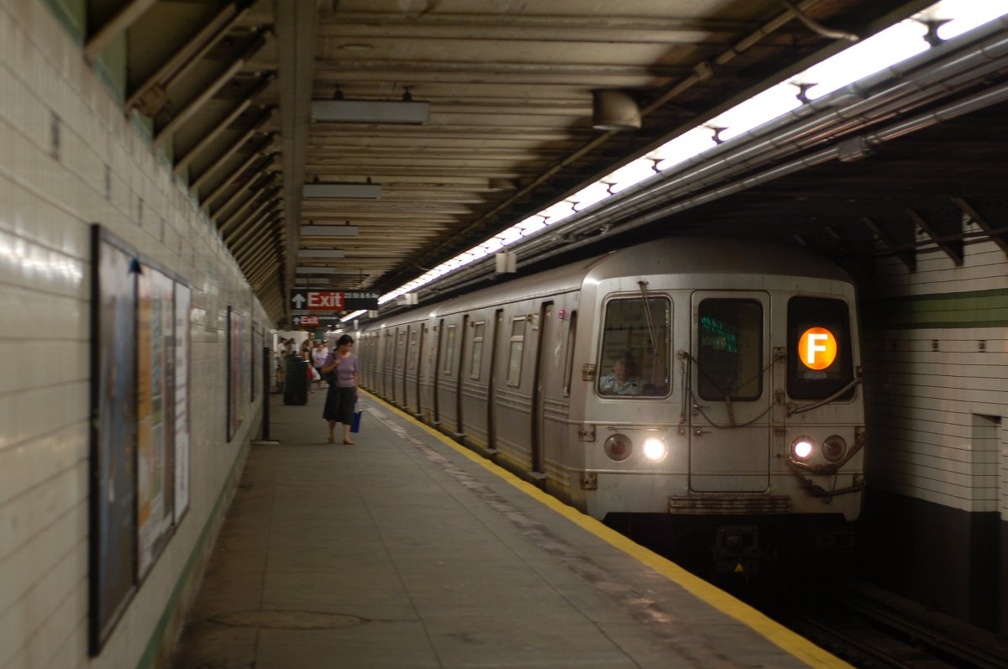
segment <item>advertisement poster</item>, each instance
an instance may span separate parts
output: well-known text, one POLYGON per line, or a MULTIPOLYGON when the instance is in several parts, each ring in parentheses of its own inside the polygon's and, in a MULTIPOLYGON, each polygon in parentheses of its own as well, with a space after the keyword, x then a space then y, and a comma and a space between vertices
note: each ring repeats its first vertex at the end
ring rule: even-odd
POLYGON ((135 590, 136 526, 136 492, 134 469, 136 441, 135 294, 136 263, 131 250, 97 226, 93 226, 91 398, 90 584, 90 651, 97 655, 135 590))
POLYGON ((174 492, 174 469, 172 461, 174 430, 171 419, 174 408, 171 380, 174 366, 174 325, 175 315, 173 303, 174 283, 172 279, 154 268, 143 265, 137 279, 138 308, 137 313, 137 478, 138 576, 144 577, 161 551, 174 519, 172 500, 174 492))
POLYGON ((243 389, 247 388, 249 374, 248 365, 249 359, 246 347, 249 346, 249 336, 247 331, 244 317, 232 307, 228 306, 228 330, 227 335, 228 349, 227 354, 228 368, 227 388, 228 394, 227 438, 229 442, 233 439, 244 418, 245 396, 243 389))
POLYGON ((174 386, 175 394, 174 427, 175 431, 174 450, 175 471, 174 510, 174 520, 176 525, 189 507, 190 464, 189 455, 190 443, 189 360, 191 317, 191 289, 184 284, 175 283, 175 318, 174 339, 175 345, 174 386))

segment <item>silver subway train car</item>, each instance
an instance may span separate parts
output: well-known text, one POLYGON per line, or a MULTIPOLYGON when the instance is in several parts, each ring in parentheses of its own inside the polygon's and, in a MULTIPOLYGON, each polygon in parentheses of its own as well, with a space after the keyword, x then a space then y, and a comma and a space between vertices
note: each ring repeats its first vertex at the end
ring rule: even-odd
POLYGON ((798 528, 844 526, 859 517, 862 502, 865 435, 855 288, 849 276, 828 261, 800 249, 752 240, 672 238, 623 249, 368 323, 357 334, 365 388, 597 519, 662 515, 681 539, 704 537, 705 550, 736 571, 753 569, 771 539, 794 542, 798 528))

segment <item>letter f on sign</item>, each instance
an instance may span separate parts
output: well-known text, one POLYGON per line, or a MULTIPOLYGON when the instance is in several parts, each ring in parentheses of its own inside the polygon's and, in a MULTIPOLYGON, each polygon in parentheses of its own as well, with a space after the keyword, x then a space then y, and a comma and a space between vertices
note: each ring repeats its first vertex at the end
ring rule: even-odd
POLYGON ((830 366, 836 358, 837 352, 837 342, 832 333, 824 328, 814 327, 805 331, 802 335, 799 342, 799 353, 802 363, 807 367, 814 370, 823 370, 830 366))
POLYGON ((827 334, 808 334, 806 344, 807 348, 806 355, 806 364, 812 367, 816 362, 816 352, 824 352, 827 350, 825 344, 818 342, 823 342, 829 338, 827 334))

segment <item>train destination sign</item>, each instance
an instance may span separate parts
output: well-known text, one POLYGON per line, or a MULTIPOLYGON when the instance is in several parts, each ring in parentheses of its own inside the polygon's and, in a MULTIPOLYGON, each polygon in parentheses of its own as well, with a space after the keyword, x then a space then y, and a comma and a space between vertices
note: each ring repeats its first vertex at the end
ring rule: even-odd
POLYGON ((829 330, 819 327, 812 327, 802 334, 799 344, 799 351, 802 363, 807 367, 814 370, 822 370, 828 368, 836 359, 838 348, 836 338, 829 330))
POLYGON ((290 306, 297 310, 337 312, 359 310, 377 310, 379 293, 364 291, 343 291, 294 289, 289 291, 290 295, 290 306))

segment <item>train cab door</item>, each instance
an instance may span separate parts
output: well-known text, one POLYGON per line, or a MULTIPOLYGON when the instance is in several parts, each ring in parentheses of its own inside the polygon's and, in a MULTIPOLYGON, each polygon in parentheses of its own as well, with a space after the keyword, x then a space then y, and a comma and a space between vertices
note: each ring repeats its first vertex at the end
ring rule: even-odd
POLYGON ((690 489, 699 492, 762 492, 768 489, 773 393, 768 325, 770 301, 768 293, 753 291, 697 291, 692 294, 692 356, 689 382, 690 404, 690 489))

